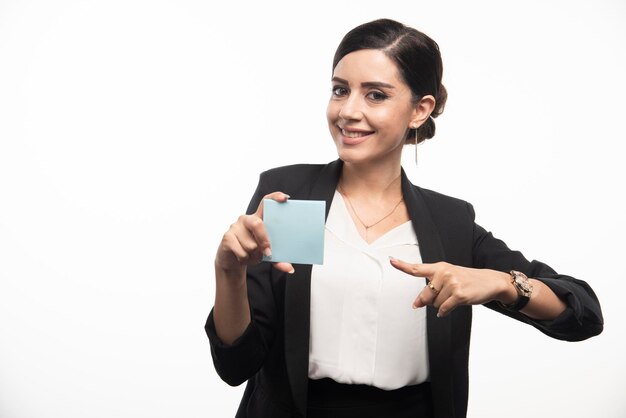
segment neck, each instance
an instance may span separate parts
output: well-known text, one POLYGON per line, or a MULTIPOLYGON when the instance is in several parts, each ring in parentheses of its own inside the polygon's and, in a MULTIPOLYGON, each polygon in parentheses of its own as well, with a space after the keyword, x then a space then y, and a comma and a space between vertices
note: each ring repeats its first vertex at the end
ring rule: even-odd
POLYGON ((401 195, 401 165, 399 160, 397 163, 391 164, 387 163, 383 164, 372 163, 368 164, 357 164, 344 162, 340 183, 341 188, 347 193, 351 195, 360 195, 365 194, 376 200, 390 194, 397 194, 401 195))

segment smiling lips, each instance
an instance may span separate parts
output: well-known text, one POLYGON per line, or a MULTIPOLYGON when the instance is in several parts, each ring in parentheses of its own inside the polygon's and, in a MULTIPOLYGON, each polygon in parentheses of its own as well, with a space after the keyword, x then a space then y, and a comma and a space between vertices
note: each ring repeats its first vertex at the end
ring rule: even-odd
POLYGON ((355 145, 367 140, 372 133, 373 135, 373 131, 368 131, 354 130, 352 129, 348 130, 344 128, 340 128, 342 142, 347 145, 355 145))

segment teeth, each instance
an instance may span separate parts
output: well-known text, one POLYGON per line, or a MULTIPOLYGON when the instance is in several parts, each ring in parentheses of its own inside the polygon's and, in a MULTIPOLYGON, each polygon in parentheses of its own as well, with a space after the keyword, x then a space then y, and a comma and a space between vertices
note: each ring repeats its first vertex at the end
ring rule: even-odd
POLYGON ((361 132, 354 132, 346 131, 342 129, 342 134, 347 137, 350 138, 358 138, 367 135, 367 133, 361 132))

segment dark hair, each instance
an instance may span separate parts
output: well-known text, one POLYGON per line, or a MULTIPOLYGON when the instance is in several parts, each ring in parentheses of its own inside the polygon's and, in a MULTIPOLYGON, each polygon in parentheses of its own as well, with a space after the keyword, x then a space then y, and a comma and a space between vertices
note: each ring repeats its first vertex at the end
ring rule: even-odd
MULTIPOLYGON (((332 67, 333 71, 340 60, 349 53, 365 49, 373 49, 380 50, 395 62, 404 81, 411 88, 414 104, 426 95, 432 95, 435 99, 436 103, 431 115, 417 130, 418 143, 433 137, 435 133, 435 124, 433 119, 440 115, 444 109, 447 96, 447 91, 441 82, 443 70, 442 60, 438 44, 432 39, 420 31, 393 20, 387 19, 379 19, 358 26, 351 30, 344 36, 335 53, 332 67)), ((411 129, 407 138, 407 143, 412 142, 415 135, 415 130, 411 129)))

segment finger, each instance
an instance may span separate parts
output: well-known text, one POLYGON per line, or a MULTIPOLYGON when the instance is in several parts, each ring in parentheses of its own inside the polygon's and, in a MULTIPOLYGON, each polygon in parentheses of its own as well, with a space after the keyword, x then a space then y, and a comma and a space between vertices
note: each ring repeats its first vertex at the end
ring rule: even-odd
POLYGON ((427 306, 426 300, 425 299, 422 294, 424 292, 420 292, 417 297, 414 301, 412 307, 414 309, 420 308, 426 306, 427 306))
POLYGON ((277 270, 282 271, 286 273, 291 274, 295 273, 295 270, 292 264, 284 262, 276 262, 278 263, 273 263, 274 266, 277 270))
POLYGON ((261 261, 262 257, 262 249, 251 235, 247 234, 248 235, 235 235, 241 247, 247 252, 247 257, 246 264, 256 264, 261 261))
POLYGON ((435 290, 431 290, 433 294, 433 299, 431 305, 436 308, 439 309, 442 303, 448 299, 452 296, 448 286, 442 288, 443 284, 438 284, 436 285, 432 282, 427 285, 427 287, 433 286, 435 290))
POLYGON ((271 248, 270 243, 269 236, 265 227, 263 220, 255 214, 256 215, 244 215, 241 219, 241 221, 248 232, 255 242, 255 243, 264 255, 271 259, 271 248))
POLYGON ((254 251, 259 248, 259 244, 253 234, 246 225, 246 220, 244 219, 248 215, 243 215, 238 222, 232 225, 228 232, 234 235, 239 242, 241 247, 249 253, 254 251))
POLYGON ((389 256, 391 265, 397 269, 402 271, 408 274, 418 277, 425 277, 429 278, 435 275, 437 271, 437 266, 433 264, 424 263, 418 264, 412 264, 389 256))
POLYGON ((451 312, 459 305, 459 301, 456 297, 452 296, 442 302, 438 309, 437 317, 445 317, 451 312))
POLYGON ((286 202, 290 197, 290 196, 282 192, 278 191, 265 195, 261 201, 255 213, 255 215, 262 219, 263 217, 263 209, 264 205, 263 201, 266 199, 270 199, 274 200, 278 202, 286 202))
POLYGON ((433 305, 437 296, 435 292, 427 286, 425 286, 414 301, 412 307, 417 308, 423 307, 429 305, 433 305))
POLYGON ((255 214, 248 218, 246 218, 246 227, 251 230, 261 249, 264 256, 271 259, 271 247, 268 234, 264 225, 263 221, 264 199, 271 199, 280 202, 285 202, 291 197, 283 192, 277 191, 264 196, 259 205, 255 214))
POLYGON ((250 252, 243 247, 239 239, 236 234, 229 230, 224 236, 222 242, 222 247, 228 252, 232 253, 239 263, 243 265, 247 263, 250 258, 250 252))

